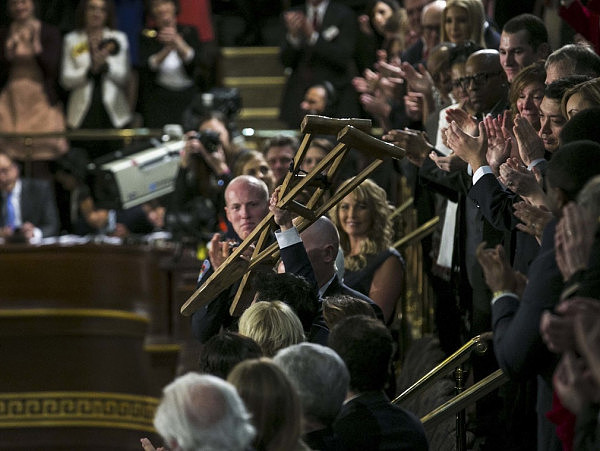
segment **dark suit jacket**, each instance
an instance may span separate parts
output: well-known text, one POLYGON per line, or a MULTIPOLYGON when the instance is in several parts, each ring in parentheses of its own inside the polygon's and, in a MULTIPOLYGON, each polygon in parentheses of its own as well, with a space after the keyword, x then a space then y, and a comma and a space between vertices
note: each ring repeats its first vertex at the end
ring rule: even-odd
POLYGON ((377 450, 408 450, 413 451, 428 450, 428 445, 423 427, 418 419, 411 413, 397 406, 391 404, 383 392, 365 392, 345 403, 333 425, 334 432, 343 445, 343 449, 360 451, 377 450))
POLYGON ((498 231, 507 232, 507 237, 509 241, 504 243, 506 250, 511 257, 513 268, 527 275, 529 266, 540 250, 536 238, 515 228, 520 221, 514 216, 513 204, 521 200, 519 196, 502 188, 496 177, 492 174, 484 174, 469 191, 468 195, 476 204, 484 218, 498 231))
MULTIPOLYGON (((58 235, 60 228, 60 223, 56 203, 51 186, 47 181, 35 179, 21 179, 22 186, 20 204, 22 223, 29 222, 42 231, 43 237, 54 236, 58 235)), ((2 228, 6 223, 6 213, 4 205, 2 211, 2 228)))
MULTIPOLYGON (((192 335, 202 343, 206 342, 210 338, 219 333, 221 327, 228 329, 237 329, 237 318, 233 318, 229 313, 229 308, 240 284, 236 283, 229 288, 225 290, 213 300, 192 314, 191 323, 192 335)), ((201 271, 201 276, 198 281, 197 287, 202 286, 214 272, 209 260, 206 258, 201 271)))
MULTIPOLYGON (((338 101, 332 115, 344 115, 340 117, 355 117, 359 112, 356 94, 351 84, 351 79, 358 74, 354 57, 358 32, 356 18, 352 10, 343 5, 331 1, 326 10, 320 27, 321 33, 316 43, 311 46, 304 42, 297 49, 286 38, 282 44, 280 51, 280 57, 283 65, 293 71, 285 85, 281 106, 281 118, 294 128, 298 128, 303 116, 300 110, 300 104, 303 98, 305 90, 310 86, 319 82, 328 81, 335 87, 338 101), (333 31, 336 27, 338 31, 336 36, 327 39, 328 31, 333 31)), ((305 7, 293 9, 306 12, 305 7)))
POLYGON ((558 301, 564 285, 562 277, 556 263, 554 244, 554 235, 556 224, 554 219, 545 229, 541 248, 539 254, 529 268, 528 283, 520 300, 507 296, 500 297, 492 307, 492 317, 494 340, 494 351, 499 365, 509 377, 521 380, 537 374, 538 378, 537 411, 538 415, 538 450, 561 449, 554 427, 544 415, 550 410, 552 403, 552 388, 551 379, 558 357, 550 352, 544 344, 539 332, 540 318, 544 310, 553 310, 558 301))
POLYGON ((414 66, 424 62, 424 41, 421 37, 413 44, 403 52, 402 52, 401 60, 407 62, 414 66))
MULTIPOLYGON (((304 277, 315 286, 318 292, 319 287, 311 264, 303 244, 298 243, 280 250, 280 255, 287 272, 290 272, 304 277)), ((339 294, 343 294, 358 298, 363 300, 371 305, 375 312, 377 317, 383 321, 383 314, 381 309, 373 300, 361 293, 348 287, 335 276, 331 283, 324 293, 323 297, 331 296, 339 294)))

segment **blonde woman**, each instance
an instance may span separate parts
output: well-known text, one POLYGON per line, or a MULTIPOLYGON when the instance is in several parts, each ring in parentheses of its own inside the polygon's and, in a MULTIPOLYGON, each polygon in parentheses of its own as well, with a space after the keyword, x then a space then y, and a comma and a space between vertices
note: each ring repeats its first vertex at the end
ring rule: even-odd
POLYGON ((336 226, 340 236, 340 244, 344 253, 344 264, 345 268, 344 281, 346 285, 370 297, 383 311, 386 324, 391 321, 397 302, 402 294, 404 263, 401 256, 396 250, 390 247, 392 243, 392 226, 390 216, 391 208, 388 203, 385 191, 374 182, 367 179, 330 211, 330 217, 336 226))
POLYGON ((277 351, 293 344, 302 343, 305 339, 302 323, 293 310, 286 304, 280 301, 261 301, 253 304, 241 315, 239 322, 239 333, 255 340, 259 345, 263 351, 264 355, 270 357, 274 356, 277 351))
POLYGON ((497 32, 491 29, 485 17, 484 8, 481 0, 450 0, 443 11, 440 42, 451 42, 457 44, 461 44, 467 41, 471 41, 483 47, 498 49, 499 44, 499 36, 497 32))

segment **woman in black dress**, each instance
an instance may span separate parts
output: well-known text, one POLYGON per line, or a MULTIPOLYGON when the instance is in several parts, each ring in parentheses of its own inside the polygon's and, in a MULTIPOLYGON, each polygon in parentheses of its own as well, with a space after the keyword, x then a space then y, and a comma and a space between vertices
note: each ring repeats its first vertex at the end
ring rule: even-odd
POLYGON ((391 210, 384 190, 368 178, 330 211, 331 220, 336 224, 340 237, 340 242, 344 255, 344 264, 345 268, 344 281, 346 285, 369 296, 383 311, 386 322, 391 322, 396 305, 402 293, 404 281, 404 262, 399 253, 391 247, 393 234, 390 216, 391 210))

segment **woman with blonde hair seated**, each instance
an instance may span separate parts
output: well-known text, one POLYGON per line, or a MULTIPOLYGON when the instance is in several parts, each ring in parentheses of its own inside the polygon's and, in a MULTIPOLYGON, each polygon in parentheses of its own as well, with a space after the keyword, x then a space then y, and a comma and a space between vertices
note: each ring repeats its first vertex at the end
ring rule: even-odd
POLYGON ((246 360, 236 365, 226 380, 235 387, 252 416, 252 422, 257 432, 253 445, 254 449, 258 451, 297 451, 310 449, 301 441, 302 427, 302 409, 300 400, 295 389, 283 371, 268 358, 246 360))
POLYGON ((277 351, 291 345, 303 342, 305 338, 302 324, 299 318, 288 305, 280 301, 261 301, 253 304, 241 315, 239 322, 239 333, 255 340, 259 345, 263 351, 264 355, 270 357, 274 356, 277 351))
POLYGON ((393 235, 392 224, 390 217, 391 207, 387 201, 386 192, 374 182, 367 178, 330 211, 330 218, 337 228, 340 236, 340 244, 344 253, 344 284, 368 296, 381 307, 386 323, 390 323, 397 303, 402 293, 404 279, 403 275, 404 263, 399 253, 391 247, 393 235))

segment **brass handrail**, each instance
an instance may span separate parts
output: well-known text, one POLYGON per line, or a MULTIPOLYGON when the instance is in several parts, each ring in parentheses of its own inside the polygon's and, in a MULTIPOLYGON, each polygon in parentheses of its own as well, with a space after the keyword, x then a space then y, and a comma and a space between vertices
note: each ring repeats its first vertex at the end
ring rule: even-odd
POLYGON ((406 201, 396 208, 394 210, 390 215, 390 219, 393 219, 401 214, 405 211, 411 206, 412 206, 414 202, 414 199, 415 198, 411 197, 406 200, 406 201))
POLYGON ((460 365, 469 359, 472 352, 482 354, 486 352, 488 348, 487 341, 492 340, 492 332, 487 332, 474 337, 466 343, 458 350, 431 370, 403 392, 392 401, 393 404, 400 404, 404 403, 413 396, 423 391, 444 376, 451 373, 460 365))
POLYGON ((425 427, 432 428, 436 426, 474 403, 497 388, 508 382, 509 378, 500 368, 483 379, 479 381, 460 394, 454 397, 421 418, 421 421, 425 427))
POLYGON ((400 251, 414 242, 417 242, 433 232, 435 227, 439 223, 440 219, 438 215, 427 222, 423 224, 417 228, 394 243, 392 246, 393 247, 400 251))
POLYGON ((164 133, 162 129, 137 128, 129 128, 127 129, 78 129, 47 132, 6 132, 0 133, 0 138, 9 139, 22 139, 25 141, 40 138, 59 138, 63 137, 68 139, 85 140, 111 140, 135 138, 158 137, 162 136, 164 133))

